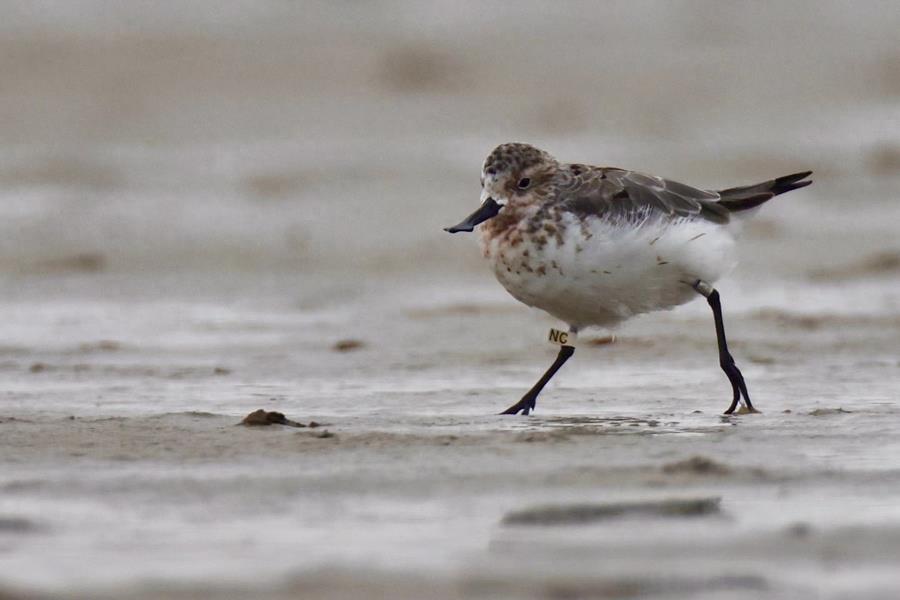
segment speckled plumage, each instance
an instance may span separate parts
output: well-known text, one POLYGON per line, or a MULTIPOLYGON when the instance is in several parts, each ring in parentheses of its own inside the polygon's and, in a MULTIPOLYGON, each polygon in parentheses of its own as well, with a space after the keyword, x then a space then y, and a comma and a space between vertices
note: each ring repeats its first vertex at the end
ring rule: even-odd
POLYGON ((500 283, 519 301, 544 310, 575 328, 614 325, 634 315, 677 306, 697 297, 691 285, 698 280, 716 281, 734 266, 733 251, 741 220, 732 213, 751 208, 781 192, 797 187, 802 174, 750 187, 714 192, 637 172, 615 168, 557 162, 550 154, 527 144, 513 143, 500 145, 485 160, 482 172, 482 200, 490 197, 503 206, 498 215, 482 224, 480 237, 484 256, 489 260, 500 283))

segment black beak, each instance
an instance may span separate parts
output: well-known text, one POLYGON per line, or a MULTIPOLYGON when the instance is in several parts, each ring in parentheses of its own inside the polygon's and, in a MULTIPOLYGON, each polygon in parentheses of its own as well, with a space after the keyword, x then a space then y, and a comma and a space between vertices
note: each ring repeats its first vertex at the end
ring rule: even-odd
POLYGON ((488 198, 479 208, 460 223, 451 227, 444 228, 444 230, 450 233, 465 232, 472 232, 475 226, 497 215, 503 206, 496 203, 492 198, 488 198))

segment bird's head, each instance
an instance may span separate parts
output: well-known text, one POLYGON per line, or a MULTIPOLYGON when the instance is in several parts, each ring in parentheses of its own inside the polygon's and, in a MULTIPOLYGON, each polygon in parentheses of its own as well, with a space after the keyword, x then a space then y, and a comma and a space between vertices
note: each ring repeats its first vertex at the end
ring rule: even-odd
POLYGON ((495 216, 506 206, 511 203, 525 203, 533 199, 535 193, 551 180, 559 163, 548 153, 528 144, 520 143, 507 143, 496 147, 484 161, 481 176, 481 207, 456 226, 445 228, 449 233, 470 232, 479 224, 495 216))

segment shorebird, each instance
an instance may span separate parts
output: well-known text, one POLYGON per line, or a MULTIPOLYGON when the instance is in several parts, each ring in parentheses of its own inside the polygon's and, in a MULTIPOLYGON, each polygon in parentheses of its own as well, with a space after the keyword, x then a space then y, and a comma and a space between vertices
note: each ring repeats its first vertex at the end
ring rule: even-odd
POLYGON ((763 203, 780 194, 809 185, 808 170, 753 185, 710 191, 630 170, 560 162, 545 151, 524 143, 505 143, 494 149, 484 161, 481 177, 481 206, 457 225, 444 229, 450 233, 471 232, 480 225, 480 245, 499 282, 518 301, 546 312, 568 325, 568 332, 551 331, 551 338, 562 346, 554 362, 534 386, 502 414, 528 414, 535 409, 538 394, 574 352, 578 331, 593 326, 611 328, 635 315, 676 307, 702 294, 713 311, 720 366, 732 385, 733 399, 725 414, 732 414, 740 403, 745 411, 755 412, 742 374, 729 351, 725 334, 720 296, 712 284, 734 267, 734 246, 743 221, 763 203))

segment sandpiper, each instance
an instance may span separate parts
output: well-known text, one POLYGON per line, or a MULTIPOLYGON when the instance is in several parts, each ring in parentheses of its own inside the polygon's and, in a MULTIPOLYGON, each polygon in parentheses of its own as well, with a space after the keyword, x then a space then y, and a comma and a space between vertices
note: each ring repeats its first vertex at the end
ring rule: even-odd
POLYGON ((811 184, 808 170, 753 185, 710 191, 654 176, 618 168, 559 162, 545 151, 524 143, 505 143, 494 149, 484 161, 481 178, 481 206, 459 224, 445 229, 449 233, 470 232, 480 224, 480 244, 500 283, 516 300, 545 311, 568 325, 568 332, 556 336, 561 348, 553 364, 524 396, 501 414, 530 414, 542 389, 575 351, 574 342, 579 330, 591 326, 612 327, 635 315, 673 308, 702 294, 713 311, 721 367, 733 387, 733 399, 725 414, 731 414, 740 403, 746 411, 755 412, 743 377, 727 347, 719 294, 712 284, 734 267, 733 250, 742 222, 771 197, 811 184))

